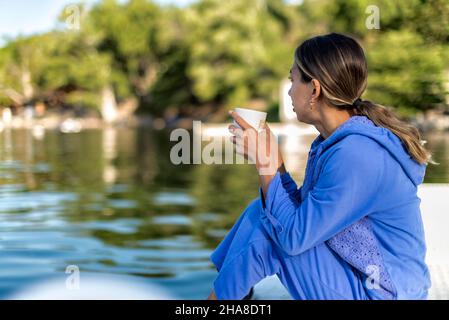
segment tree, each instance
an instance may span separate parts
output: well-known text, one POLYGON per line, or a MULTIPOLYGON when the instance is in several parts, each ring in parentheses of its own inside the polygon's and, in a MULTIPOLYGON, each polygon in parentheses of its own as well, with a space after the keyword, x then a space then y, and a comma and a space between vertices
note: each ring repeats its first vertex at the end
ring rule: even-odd
MULTIPOLYGON (((402 113, 407 114, 432 108, 444 102, 445 94, 444 86, 449 82, 449 3, 445 0, 379 0, 373 3, 369 0, 305 0, 297 5, 287 4, 282 0, 257 0, 239 1, 200 0, 184 8, 160 5, 148 0, 132 0, 125 2, 114 0, 104 0, 96 3, 90 10, 78 4, 82 12, 79 30, 58 29, 44 34, 15 39, 0 49, 0 104, 5 105, 21 105, 40 99, 55 107, 67 105, 89 107, 99 110, 113 110, 105 118, 112 119, 122 104, 135 101, 140 105, 142 111, 161 116, 175 110, 174 114, 189 115, 198 111, 217 112, 236 105, 245 105, 255 99, 274 106, 278 100, 279 83, 288 73, 296 46, 308 37, 331 32, 339 32, 355 36, 365 49, 368 58, 369 70, 367 97, 377 102, 399 108, 402 113), (371 13, 366 10, 372 3, 380 9, 380 29, 368 29, 365 22, 371 13)), ((68 13, 62 12, 59 20, 64 21, 68 13)))
POLYGON ((444 47, 440 45, 433 45, 431 50, 419 34, 403 30, 405 31, 390 31, 372 43, 368 44, 367 49, 369 69, 368 86, 366 97, 380 103, 396 107, 402 115, 410 115, 420 110, 426 110, 444 102, 445 95, 444 87, 444 67, 446 63, 444 56, 444 47))
POLYGON ((322 30, 338 32, 355 36, 363 46, 367 55, 369 72, 367 92, 365 96, 379 103, 395 107, 403 115, 408 115, 435 107, 444 102, 445 96, 444 83, 449 80, 445 77, 445 72, 449 67, 447 56, 448 49, 447 42, 449 31, 447 22, 449 15, 449 6, 446 0, 411 0, 406 2, 395 0, 379 0, 374 3, 368 0, 331 0, 310 1, 306 0, 300 8, 304 15, 309 17, 315 25, 320 24, 322 30), (366 9, 373 4, 379 8, 380 20, 380 29, 367 29, 366 20, 371 13, 366 9))
POLYGON ((277 98, 278 83, 281 77, 286 74, 292 61, 291 48, 283 41, 285 28, 284 22, 286 9, 281 6, 281 1, 270 1, 256 0, 244 1, 232 0, 224 2, 216 0, 207 0, 196 3, 185 11, 185 18, 187 34, 191 57, 187 72, 193 83, 193 91, 201 103, 212 102, 222 104, 233 105, 246 103, 250 98, 259 97, 267 99, 277 98))

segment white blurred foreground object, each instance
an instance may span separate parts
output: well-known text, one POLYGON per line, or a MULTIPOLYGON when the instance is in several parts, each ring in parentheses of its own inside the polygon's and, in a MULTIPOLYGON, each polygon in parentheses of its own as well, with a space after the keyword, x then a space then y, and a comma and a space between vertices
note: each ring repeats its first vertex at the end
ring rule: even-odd
POLYGON ((449 218, 448 214, 449 208, 449 184, 426 183, 419 186, 418 191, 418 195, 422 201, 420 206, 422 213, 427 248, 426 263, 428 264, 431 276, 432 286, 429 293, 429 299, 442 300, 449 300, 449 235, 448 231, 449 227, 449 218))
POLYGON ((36 283, 20 290, 6 299, 12 300, 173 300, 178 298, 171 295, 161 288, 153 284, 142 284, 142 280, 138 280, 134 278, 125 276, 119 276, 91 274, 81 273, 81 277, 69 279, 75 275, 73 274, 63 277, 53 278, 36 283))

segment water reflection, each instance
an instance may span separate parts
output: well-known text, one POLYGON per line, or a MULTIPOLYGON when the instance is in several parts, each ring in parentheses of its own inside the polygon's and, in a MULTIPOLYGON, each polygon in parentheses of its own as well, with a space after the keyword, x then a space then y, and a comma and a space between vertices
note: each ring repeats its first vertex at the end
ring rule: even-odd
MULTIPOLYGON (((25 285, 48 276, 64 274, 67 265, 77 265, 81 271, 108 274, 124 274, 162 285, 176 296, 187 298, 205 298, 216 273, 209 259, 210 252, 220 241, 248 203, 258 195, 258 178, 253 165, 174 165, 170 163, 169 152, 173 143, 169 142, 169 132, 146 129, 110 128, 102 130, 88 130, 73 134, 64 134, 53 130, 37 136, 31 131, 6 129, 0 135, 0 248, 2 255, 0 266, 0 298, 25 285)), ((302 181, 309 147, 314 136, 283 138, 281 147, 288 168, 298 182, 302 181)), ((435 157, 442 165, 429 167, 425 182, 449 182, 449 134, 427 136, 429 148, 435 152, 435 157)))
POLYGON ((116 144, 117 136, 116 138, 117 132, 116 128, 109 127, 103 130, 102 141, 102 147, 104 162, 103 176, 103 180, 106 184, 111 185, 114 183, 117 177, 117 170, 113 162, 117 155, 117 149, 116 144))
POLYGON ((427 171, 426 170, 425 182, 430 183, 449 183, 449 132, 436 132, 434 133, 427 133, 424 137, 427 142, 426 146, 432 153, 435 161, 439 163, 439 165, 429 165, 427 171))

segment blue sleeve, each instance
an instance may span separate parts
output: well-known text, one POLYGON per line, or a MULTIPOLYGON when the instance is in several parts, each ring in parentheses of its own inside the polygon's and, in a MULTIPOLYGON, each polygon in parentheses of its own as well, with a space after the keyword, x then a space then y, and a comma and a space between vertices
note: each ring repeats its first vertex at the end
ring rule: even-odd
POLYGON ((369 213, 376 201, 375 197, 379 195, 377 191, 381 181, 383 154, 371 148, 356 148, 352 145, 335 148, 325 161, 315 185, 309 193, 298 203, 292 200, 286 188, 282 182, 283 178, 279 172, 275 176, 269 184, 265 201, 261 189, 259 190, 262 201, 262 207, 261 220, 264 227, 274 242, 288 254, 293 255, 299 254, 327 240, 369 213))
MULTIPOLYGON (((288 172, 284 174, 280 175, 281 182, 283 186, 283 187, 288 194, 290 198, 294 203, 299 204, 301 200, 301 186, 298 190, 298 188, 294 180, 293 180, 288 172)), ((265 204, 263 196, 259 199, 261 199, 264 207, 265 207, 265 204)))

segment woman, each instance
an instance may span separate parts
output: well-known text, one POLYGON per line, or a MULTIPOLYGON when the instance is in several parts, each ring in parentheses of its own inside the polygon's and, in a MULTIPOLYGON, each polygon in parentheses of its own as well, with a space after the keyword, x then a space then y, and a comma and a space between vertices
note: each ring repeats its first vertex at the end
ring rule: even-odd
POLYGON ((294 62, 290 71, 292 84, 289 91, 298 120, 316 127, 320 134, 312 143, 303 184, 299 189, 286 171, 275 143, 269 143, 270 165, 277 170, 271 173, 261 173, 262 164, 254 149, 260 142, 261 136, 235 113, 231 114, 241 128, 231 125, 232 139, 240 153, 254 161, 260 177, 260 196, 247 207, 233 227, 210 257, 219 272, 209 299, 243 299, 258 282, 267 276, 276 274, 294 299, 426 299, 431 280, 425 261, 426 246, 416 187, 423 181, 427 163, 431 161, 430 155, 424 148, 417 129, 401 121, 388 108, 360 99, 367 85, 367 64, 363 50, 355 40, 347 36, 333 33, 308 39, 296 49, 294 62))

